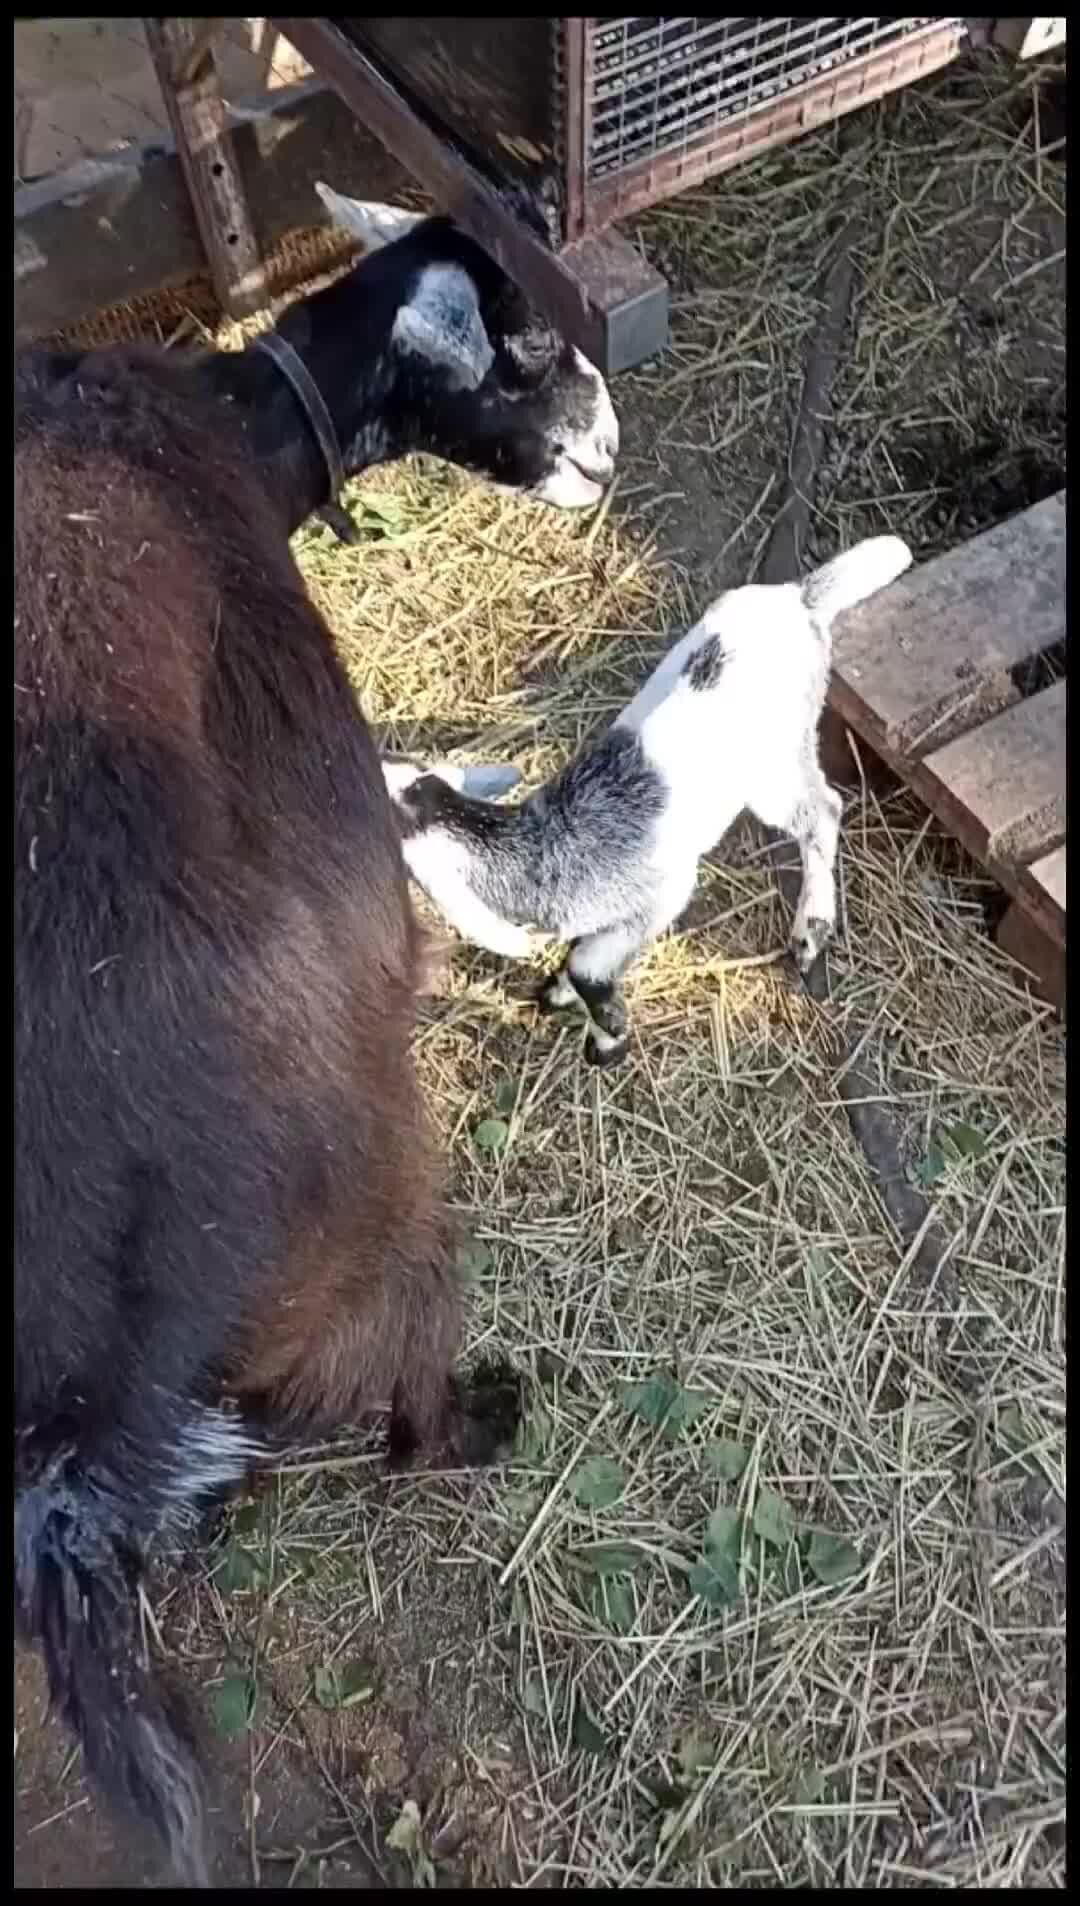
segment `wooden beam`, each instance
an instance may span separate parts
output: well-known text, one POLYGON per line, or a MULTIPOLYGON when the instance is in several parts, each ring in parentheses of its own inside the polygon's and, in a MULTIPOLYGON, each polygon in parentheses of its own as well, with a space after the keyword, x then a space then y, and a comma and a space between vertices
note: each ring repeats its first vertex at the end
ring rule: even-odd
POLYGON ((265 272, 232 148, 211 47, 213 22, 177 17, 144 17, 143 23, 215 288, 224 310, 235 316, 246 316, 266 303, 265 272))
MULTIPOLYGON (((166 139, 76 166, 15 190, 15 343, 49 335, 92 313, 205 272, 206 260, 174 141, 166 139)), ((313 187, 323 177, 347 194, 393 201, 399 195, 405 175, 357 122, 335 93, 313 78, 294 86, 236 103, 228 118, 237 165, 263 255, 286 234, 328 222, 313 187)))

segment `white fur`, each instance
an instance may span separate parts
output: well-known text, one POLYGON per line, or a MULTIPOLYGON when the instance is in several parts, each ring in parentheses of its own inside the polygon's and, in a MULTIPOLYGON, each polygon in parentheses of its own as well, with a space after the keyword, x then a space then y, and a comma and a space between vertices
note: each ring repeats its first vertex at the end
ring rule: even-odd
POLYGON ((483 382, 494 360, 494 351, 480 315, 475 284, 467 271, 459 265, 441 263, 428 266, 421 272, 409 299, 396 314, 391 341, 398 350, 410 351, 446 371, 453 386, 474 391, 483 382))
POLYGON ((619 448, 619 425, 606 383, 600 373, 576 347, 575 357, 579 371, 593 381, 596 389, 596 410, 588 430, 566 438, 561 446, 562 453, 557 467, 537 491, 538 498, 562 509, 588 507, 599 501, 612 477, 619 448))
POLYGON ((425 215, 376 201, 361 201, 339 194, 322 181, 317 181, 315 189, 333 222, 350 231, 370 250, 375 250, 403 236, 421 223, 425 215))

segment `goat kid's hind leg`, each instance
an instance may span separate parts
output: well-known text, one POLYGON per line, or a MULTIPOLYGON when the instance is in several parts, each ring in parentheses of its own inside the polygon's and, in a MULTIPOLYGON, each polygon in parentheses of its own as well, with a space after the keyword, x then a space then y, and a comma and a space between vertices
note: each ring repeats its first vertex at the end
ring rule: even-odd
POLYGON ((554 991, 561 1002, 568 990, 585 1005, 591 1022, 585 1048, 587 1063, 608 1068, 620 1062, 627 1052, 629 1040, 628 1017, 619 979, 651 936, 640 922, 629 922, 574 941, 564 967, 545 992, 549 1002, 554 991))
POLYGON ((603 1067, 613 1067, 625 1056, 629 1041, 627 1010, 619 981, 634 959, 678 918, 690 899, 696 881, 697 859, 670 870, 647 919, 635 918, 574 941, 562 970, 546 988, 546 1003, 553 1003, 552 994, 562 1004, 568 991, 584 1002, 592 1022, 585 1050, 586 1062, 603 1067))
POLYGON ((800 973, 807 974, 835 933, 837 909, 836 864, 842 804, 840 796, 830 787, 816 762, 807 769, 805 783, 791 811, 783 815, 756 809, 762 821, 790 833, 798 844, 802 865, 802 887, 790 937, 790 946, 800 973))

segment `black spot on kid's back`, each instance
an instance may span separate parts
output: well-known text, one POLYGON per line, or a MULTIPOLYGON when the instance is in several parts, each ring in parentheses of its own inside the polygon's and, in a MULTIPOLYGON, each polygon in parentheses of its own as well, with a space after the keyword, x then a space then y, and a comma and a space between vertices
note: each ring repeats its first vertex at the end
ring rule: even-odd
POLYGON ((713 634, 688 660, 683 672, 691 687, 701 692, 714 687, 724 668, 727 657, 719 636, 713 634))

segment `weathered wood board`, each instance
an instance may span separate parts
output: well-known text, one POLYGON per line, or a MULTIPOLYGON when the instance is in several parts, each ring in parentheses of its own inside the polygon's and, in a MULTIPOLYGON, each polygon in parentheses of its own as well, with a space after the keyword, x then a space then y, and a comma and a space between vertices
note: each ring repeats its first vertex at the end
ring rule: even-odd
POLYGON ((1066 682, 1063 678, 1032 697, 1015 702, 1001 714, 961 736, 924 759, 926 772, 934 775, 951 802, 971 815, 971 834, 978 842, 978 856, 989 864, 1001 861, 1023 863, 1063 838, 1066 830, 1065 773, 1066 682))
POLYGON ((1066 507, 1063 491, 931 562, 914 568, 897 583, 836 623, 829 703, 832 718, 843 723, 914 790, 953 835, 992 873, 1012 900, 999 934, 1000 944, 1034 973, 1045 992, 1060 1005, 1064 996, 1067 682, 1063 675, 1029 694, 1031 667, 1053 655, 1059 672, 1066 649, 1065 573, 1066 507))
POLYGON ((1066 507, 1064 490, 929 563, 915 567, 883 593, 838 619, 834 633, 832 706, 858 733, 891 755, 918 756, 1002 706, 1008 696, 1011 670, 1065 640, 1066 507))

